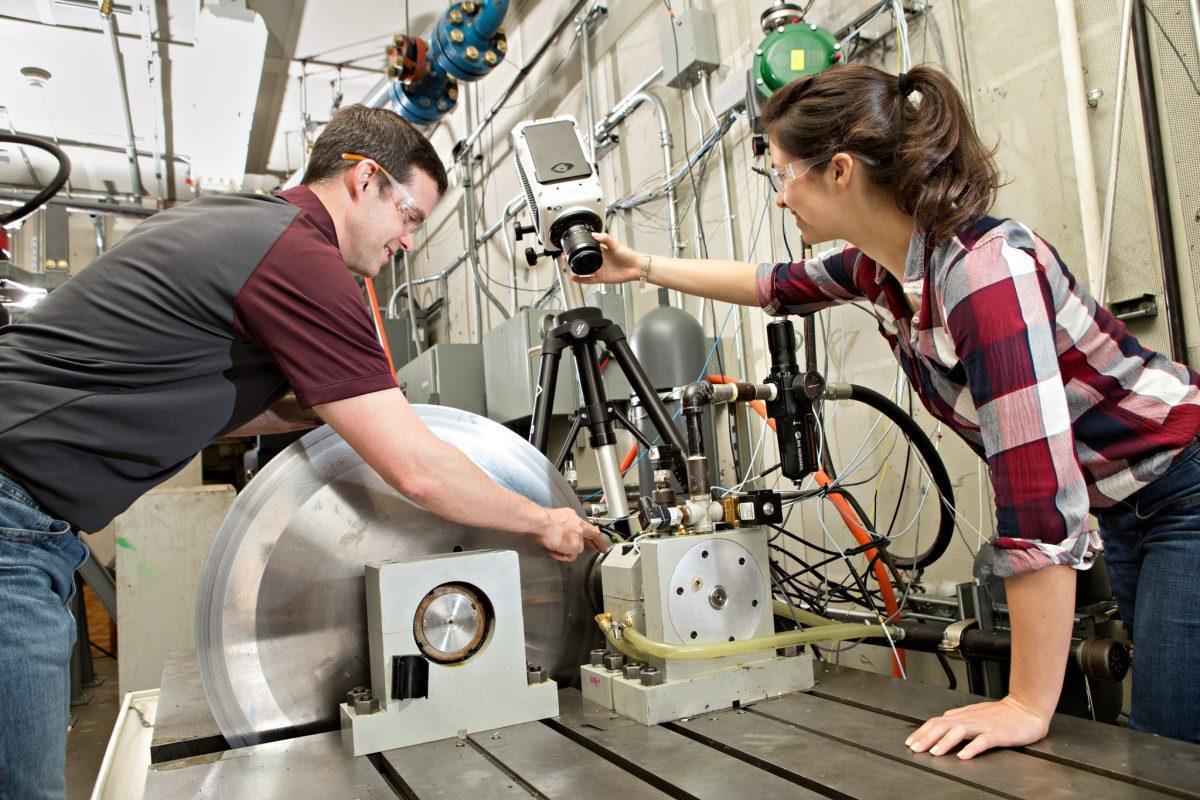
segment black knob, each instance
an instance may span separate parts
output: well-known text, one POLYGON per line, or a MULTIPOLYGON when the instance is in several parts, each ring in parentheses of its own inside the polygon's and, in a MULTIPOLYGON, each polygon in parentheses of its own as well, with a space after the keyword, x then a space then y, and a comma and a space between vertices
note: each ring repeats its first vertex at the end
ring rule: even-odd
POLYGON ((525 257, 528 264, 530 267, 536 266, 539 256, 535 248, 531 247, 527 247, 525 250, 525 257))
POLYGON ((527 226, 518 224, 514 228, 515 240, 521 241, 526 234, 536 233, 536 228, 532 225, 527 226))

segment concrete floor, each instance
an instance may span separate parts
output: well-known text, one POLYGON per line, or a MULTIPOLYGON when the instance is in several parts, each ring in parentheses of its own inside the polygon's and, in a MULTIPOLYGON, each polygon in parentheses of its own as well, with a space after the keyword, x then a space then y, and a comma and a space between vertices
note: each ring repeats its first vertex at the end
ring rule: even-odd
POLYGON ((97 655, 94 660, 94 670, 97 678, 104 678, 103 685, 87 690, 91 697, 89 703, 72 706, 71 711, 77 718, 68 738, 66 762, 66 800, 87 800, 90 796, 120 707, 121 699, 118 694, 117 663, 113 659, 97 655))

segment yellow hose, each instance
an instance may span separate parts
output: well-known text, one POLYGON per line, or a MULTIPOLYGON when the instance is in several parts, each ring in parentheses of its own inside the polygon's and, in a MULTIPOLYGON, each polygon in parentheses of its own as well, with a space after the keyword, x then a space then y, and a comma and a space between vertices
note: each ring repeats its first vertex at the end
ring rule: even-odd
POLYGON ((789 607, 785 602, 778 600, 772 600, 772 608, 775 615, 786 618, 790 618, 799 623, 811 627, 816 627, 834 624, 833 620, 805 610, 793 605, 789 607))
POLYGON ((701 660, 758 653, 765 651, 826 641, 838 641, 885 635, 883 626, 852 623, 830 623, 807 629, 780 633, 745 640, 697 645, 677 645, 650 640, 630 624, 621 628, 621 640, 617 640, 613 633, 614 624, 609 613, 596 615, 596 620, 610 643, 627 657, 644 662, 648 656, 673 660, 701 660))

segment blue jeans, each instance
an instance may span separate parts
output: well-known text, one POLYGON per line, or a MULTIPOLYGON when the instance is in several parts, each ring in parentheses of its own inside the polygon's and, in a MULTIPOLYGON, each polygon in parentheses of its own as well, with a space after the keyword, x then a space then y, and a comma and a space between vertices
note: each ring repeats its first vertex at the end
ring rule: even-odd
POLYGON ((1200 451, 1200 443, 1194 443, 1173 462, 1169 471, 1127 500, 1097 515, 1105 548, 1105 561, 1121 616, 1133 639, 1133 695, 1131 728, 1191 742, 1200 742, 1200 683, 1196 679, 1195 668, 1200 659, 1200 451))
POLYGON ((69 705, 69 660, 76 637, 76 626, 67 604, 74 592, 74 571, 88 558, 88 550, 67 523, 47 516, 19 484, 0 473, 0 797, 10 800, 65 797, 65 759, 69 705))

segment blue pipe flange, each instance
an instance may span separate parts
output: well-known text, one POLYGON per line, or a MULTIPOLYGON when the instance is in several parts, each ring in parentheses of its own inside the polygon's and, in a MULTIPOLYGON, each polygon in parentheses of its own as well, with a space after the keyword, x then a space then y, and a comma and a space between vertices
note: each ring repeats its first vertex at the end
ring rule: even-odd
POLYGON ((428 71, 424 78, 415 85, 404 84, 394 80, 392 84, 392 99, 393 109, 401 116, 414 124, 429 125, 437 122, 455 109, 458 97, 457 81, 447 75, 435 59, 429 66, 428 71))
POLYGON ((453 77, 469 81, 478 80, 492 71, 505 57, 507 50, 507 41, 502 25, 508 6, 508 0, 463 0, 450 6, 436 24, 431 40, 432 58, 453 77))

